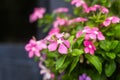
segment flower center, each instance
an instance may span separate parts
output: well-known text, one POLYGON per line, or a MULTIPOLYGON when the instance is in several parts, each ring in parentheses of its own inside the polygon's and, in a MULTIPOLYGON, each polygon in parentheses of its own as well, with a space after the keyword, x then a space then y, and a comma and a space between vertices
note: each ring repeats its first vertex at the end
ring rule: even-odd
POLYGON ((87 47, 92 48, 92 46, 90 45, 87 47))
POLYGON ((59 40, 58 38, 57 43, 62 44, 63 42, 60 38, 59 40))
POLYGON ((96 34, 98 34, 98 32, 96 31, 93 32, 96 34))

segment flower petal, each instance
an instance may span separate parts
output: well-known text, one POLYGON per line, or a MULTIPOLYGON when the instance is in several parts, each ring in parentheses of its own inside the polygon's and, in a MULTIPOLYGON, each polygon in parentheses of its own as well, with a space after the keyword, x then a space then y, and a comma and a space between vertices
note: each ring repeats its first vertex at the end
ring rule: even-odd
POLYGON ((28 54, 29 58, 32 58, 34 55, 33 51, 30 51, 28 54))
POLYGON ((85 47, 87 48, 84 48, 85 53, 89 53, 89 48, 85 47))
POLYGON ((86 80, 90 80, 92 79, 88 76, 87 75, 86 80))
POLYGON ((98 40, 105 40, 105 38, 101 32, 99 32, 98 35, 98 40))
POLYGON ((55 51, 56 50, 58 45, 57 42, 55 42, 48 45, 48 50, 51 51, 55 51))
POLYGON ((70 44, 68 40, 64 40, 64 43, 67 47, 68 49, 70 46, 70 44))
POLYGON ((67 48, 64 44, 60 44, 58 50, 59 53, 63 54, 67 54, 67 48))

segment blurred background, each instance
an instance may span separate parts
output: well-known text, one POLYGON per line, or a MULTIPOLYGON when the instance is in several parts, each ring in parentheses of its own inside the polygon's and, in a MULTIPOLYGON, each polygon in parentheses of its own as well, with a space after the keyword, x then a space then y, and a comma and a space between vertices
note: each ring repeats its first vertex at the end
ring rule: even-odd
POLYGON ((32 60, 34 59, 29 59, 27 53, 24 48, 25 44, 28 43, 29 39, 31 39, 33 35, 39 39, 43 38, 46 34, 44 33, 42 33, 42 28, 37 28, 37 24, 36 22, 32 23, 29 23, 29 16, 33 11, 34 7, 44 7, 47 9, 47 13, 51 12, 54 8, 56 8, 60 6, 68 6, 68 4, 63 2, 63 0, 28 0, 0 0, 0 80, 42 80, 42 76, 39 74, 39 70, 38 65, 37 63, 32 60))
MULTIPOLYGON (((42 80, 42 76, 40 76, 39 71, 38 64, 33 61, 33 59, 29 59, 27 53, 24 49, 25 44, 34 36, 38 38, 39 39, 43 38, 46 34, 42 33, 42 28, 37 28, 37 23, 29 23, 29 16, 33 11, 34 7, 44 7, 47 9, 47 13, 49 13, 54 9, 61 6, 68 7, 70 8, 70 5, 67 3, 63 2, 64 0, 26 0, 0 0, 0 80, 42 80)), ((120 17, 120 0, 111 0, 112 4, 110 5, 113 7, 109 8, 114 12, 112 13, 120 17)), ((100 1, 98 0, 92 0, 95 1, 100 1)))

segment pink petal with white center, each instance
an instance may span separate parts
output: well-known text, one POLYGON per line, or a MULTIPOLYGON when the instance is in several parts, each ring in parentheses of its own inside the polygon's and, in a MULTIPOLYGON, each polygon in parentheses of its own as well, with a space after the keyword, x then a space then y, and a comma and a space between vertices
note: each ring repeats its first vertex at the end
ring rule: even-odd
POLYGON ((51 51, 55 51, 56 50, 58 46, 57 42, 53 42, 55 43, 50 43, 48 46, 48 50, 51 51))
POLYGON ((64 44, 60 44, 58 50, 59 53, 63 54, 67 54, 68 50, 66 46, 64 44))
POLYGON ((105 38, 101 32, 99 32, 97 36, 98 38, 98 40, 105 40, 105 38))
POLYGON ((70 46, 70 42, 68 40, 64 40, 64 42, 63 42, 67 47, 68 49, 70 46))

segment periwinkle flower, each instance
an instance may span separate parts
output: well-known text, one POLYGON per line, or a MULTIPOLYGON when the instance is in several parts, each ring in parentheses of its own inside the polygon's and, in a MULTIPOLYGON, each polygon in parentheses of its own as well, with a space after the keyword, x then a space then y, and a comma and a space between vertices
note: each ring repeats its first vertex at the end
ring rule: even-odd
POLYGON ((32 58, 34 56, 40 57, 40 51, 46 48, 47 48, 47 47, 46 43, 42 40, 38 41, 31 39, 28 44, 27 43, 25 47, 26 51, 30 52, 28 54, 29 58, 32 58))
POLYGON ((77 31, 76 37, 78 38, 83 34, 85 34, 85 40, 93 39, 96 40, 96 39, 100 40, 104 40, 105 38, 102 33, 102 31, 101 33, 97 27, 91 28, 90 28, 87 26, 85 27, 84 28, 81 32, 81 29, 78 33, 77 31))
POLYGON ((106 18, 104 22, 103 21, 103 26, 107 27, 108 26, 112 23, 115 24, 115 23, 119 23, 120 22, 120 18, 116 16, 114 16, 106 18))
MULTIPOLYGON (((53 35, 55 38, 51 40, 49 40, 50 42, 48 46, 48 50, 51 51, 56 51, 58 48, 58 52, 61 54, 67 54, 68 53, 68 49, 70 46, 70 44, 68 40, 64 40, 63 35, 64 34, 57 34, 53 35)), ((52 37, 52 36, 51 35, 51 37, 52 37)), ((50 38, 49 37, 49 39, 50 39, 50 38)))
POLYGON ((30 16, 30 22, 33 22, 37 20, 38 19, 44 18, 43 17, 43 16, 46 10, 46 9, 42 7, 40 8, 35 8, 34 11, 30 16))
POLYGON ((71 3, 71 4, 77 6, 75 7, 79 7, 83 5, 84 4, 85 4, 84 0, 72 0, 71 3))
POLYGON ((53 26, 54 28, 58 28, 59 26, 63 26, 67 24, 67 20, 59 17, 57 17, 57 19, 53 22, 53 26))
POLYGON ((55 13, 62 13, 70 11, 67 9, 69 8, 64 7, 61 7, 56 9, 52 12, 55 13))
POLYGON ((88 76, 86 75, 88 74, 83 73, 83 74, 79 76, 79 80, 90 80, 92 79, 88 76))
POLYGON ((85 53, 91 53, 89 54, 93 55, 95 50, 96 50, 96 48, 92 42, 92 41, 85 40, 84 43, 85 48, 84 49, 85 53))

